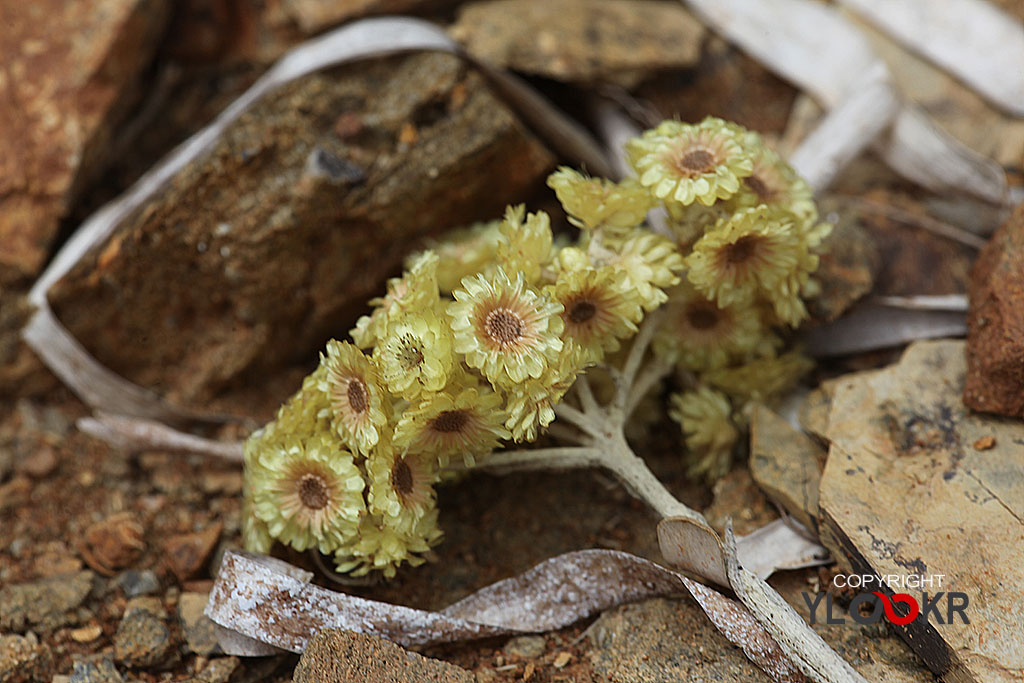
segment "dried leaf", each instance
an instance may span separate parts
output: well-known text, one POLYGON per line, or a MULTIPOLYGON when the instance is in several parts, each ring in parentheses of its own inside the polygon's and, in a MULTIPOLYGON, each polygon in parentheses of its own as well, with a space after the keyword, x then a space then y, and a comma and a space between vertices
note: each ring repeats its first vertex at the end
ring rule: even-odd
MULTIPOLYGON (((49 368, 86 403, 105 412, 175 423, 201 419, 219 421, 224 418, 185 410, 164 401, 151 392, 120 377, 95 360, 58 321, 49 306, 46 292, 92 248, 104 242, 122 221, 140 209, 181 170, 210 151, 223 132, 255 102, 283 84, 310 73, 351 60, 415 50, 434 50, 461 54, 457 45, 439 28, 424 20, 402 17, 363 19, 296 46, 206 127, 188 139, 147 172, 129 190, 86 220, 63 246, 29 292, 28 299, 38 309, 22 333, 27 344, 37 352, 49 368)), ((600 149, 583 129, 517 78, 477 62, 482 71, 549 143, 568 157, 580 159, 597 172, 610 172, 610 166, 600 149)))
POLYGON ((586 550, 565 554, 548 560, 518 576, 497 582, 436 613, 368 600, 334 592, 309 584, 309 575, 274 558, 233 551, 226 552, 205 613, 231 635, 220 640, 225 652, 238 655, 265 654, 268 646, 301 652, 315 632, 323 628, 340 628, 384 637, 409 647, 476 638, 558 629, 596 612, 626 602, 677 593, 684 587, 696 600, 718 629, 776 682, 795 683, 807 680, 745 606, 680 574, 633 555, 612 550, 586 550))
POLYGON ((811 539, 813 535, 795 519, 778 519, 749 534, 738 538, 736 544, 739 563, 746 569, 761 579, 766 579, 777 571, 819 566, 833 562, 827 549, 811 539))
POLYGON ((242 442, 224 442, 207 439, 173 429, 159 422, 97 412, 94 417, 78 419, 77 426, 80 430, 90 435, 103 440, 119 448, 134 450, 156 449, 205 455, 241 463, 243 459, 242 442))
POLYGON ((945 310, 908 310, 870 303, 861 303, 841 318, 832 323, 805 331, 801 337, 806 349, 814 357, 830 357, 895 347, 915 340, 948 337, 964 336, 967 331, 965 313, 945 310))

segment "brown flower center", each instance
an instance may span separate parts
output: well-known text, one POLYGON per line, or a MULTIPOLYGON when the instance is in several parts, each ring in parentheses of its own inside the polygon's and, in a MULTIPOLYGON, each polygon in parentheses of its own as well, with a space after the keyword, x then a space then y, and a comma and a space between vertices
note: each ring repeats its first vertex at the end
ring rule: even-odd
POLYGON ((491 339, 501 344, 510 344, 520 339, 523 335, 523 321, 517 314, 507 308, 496 308, 489 313, 485 321, 485 331, 491 339))
POLYGON ((753 235, 747 235, 742 237, 735 242, 724 247, 724 254, 726 262, 731 265, 742 264, 752 259, 756 252, 758 242, 758 238, 753 235))
POLYGON ((443 411, 429 421, 428 426, 432 431, 443 433, 457 433, 462 431, 466 427, 469 422, 470 418, 467 410, 461 409, 459 410, 449 410, 443 411))
POLYGON ((686 308, 686 318, 689 324, 693 329, 702 330, 706 330, 714 328, 719 323, 719 316, 718 312, 711 304, 695 303, 686 308))
POLYGON ((597 314, 597 307, 593 302, 585 300, 581 300, 572 304, 570 308, 568 318, 572 323, 581 324, 590 320, 597 314))
POLYGON ((393 487, 400 495, 404 496, 410 494, 413 489, 413 477, 411 469, 404 458, 400 458, 395 460, 391 473, 391 483, 393 487))
POLYGON ((317 510, 325 508, 329 501, 329 490, 323 479, 319 475, 308 473, 303 476, 299 483, 298 492, 299 499, 306 508, 317 510))
POLYGON ((774 199, 776 193, 769 185, 756 175, 745 178, 745 182, 750 189, 755 193, 762 202, 767 203, 774 199))
POLYGON ((366 385, 361 378, 353 378, 348 383, 347 390, 347 394, 349 405, 354 413, 361 414, 367 410, 368 406, 368 398, 366 385))
POLYGON ((704 149, 695 149, 689 151, 681 157, 678 161, 679 170, 690 175, 699 175, 713 171, 715 166, 715 158, 710 152, 704 149))

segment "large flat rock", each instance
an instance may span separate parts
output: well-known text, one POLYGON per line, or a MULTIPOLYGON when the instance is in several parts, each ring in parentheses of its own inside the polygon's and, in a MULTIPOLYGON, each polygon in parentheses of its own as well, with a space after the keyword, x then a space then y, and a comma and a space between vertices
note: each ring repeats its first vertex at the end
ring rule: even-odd
POLYGON ((552 156, 487 87, 481 77, 452 55, 420 54, 364 63, 306 77, 267 96, 227 130, 211 153, 183 170, 163 193, 83 259, 50 293, 57 316, 100 361, 129 379, 183 402, 201 402, 228 384, 246 378, 260 378, 286 364, 311 357, 329 336, 344 337, 368 298, 382 294, 384 277, 398 273, 402 259, 418 238, 476 220, 498 216, 507 203, 523 199, 555 162, 552 156))
MULTIPOLYGON (((882 370, 858 373, 836 381, 827 431, 832 446, 819 489, 822 539, 839 560, 859 574, 918 576, 943 575, 940 586, 925 589, 934 597, 938 591, 965 593, 970 603, 965 612, 970 624, 943 608, 896 628, 935 673, 950 681, 1009 681, 1024 678, 1024 571, 1024 424, 972 414, 961 401, 966 371, 963 341, 919 342, 909 347, 898 364, 882 370)), ((896 588, 894 592, 907 592, 921 602, 921 588, 896 588)))

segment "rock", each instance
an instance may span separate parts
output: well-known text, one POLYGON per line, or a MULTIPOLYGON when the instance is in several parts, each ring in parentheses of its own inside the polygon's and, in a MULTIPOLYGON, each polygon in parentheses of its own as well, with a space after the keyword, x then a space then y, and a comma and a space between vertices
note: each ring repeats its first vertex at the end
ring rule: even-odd
POLYGON ((547 645, 544 637, 540 636, 527 635, 515 637, 509 640, 501 650, 508 655, 525 659, 534 659, 541 656, 545 653, 547 645))
POLYGON ((798 419, 802 428, 822 443, 827 445, 828 416, 831 409, 831 403, 835 382, 831 380, 827 380, 809 392, 799 406, 798 419))
MULTIPOLYGON (((34 309, 27 301, 21 288, 7 287, 0 283, 0 396, 8 397, 41 395, 51 391, 58 383, 55 377, 47 370, 38 357, 22 340, 20 334, 21 330, 28 321, 34 309)), ((0 271, 5 267, 0 264, 0 271)))
POLYGON ((0 78, 0 99, 12 105, 0 108, 0 222, 0 285, 34 276, 45 261, 60 222, 85 185, 98 174, 106 158, 114 129, 134 97, 139 76, 145 72, 163 29, 171 4, 165 0, 92 0, 70 3, 58 0, 10 4, 4 14, 4 39, 0 45, 0 60, 5 66, 5 77, 0 78))
MULTIPOLYGON (((807 301, 808 310, 815 323, 826 323, 837 319, 858 300, 871 291, 881 264, 881 256, 872 238, 860 223, 855 212, 838 211, 834 214, 838 217, 831 233, 825 240, 825 249, 820 259, 818 270, 814 274, 814 279, 821 285, 821 293, 807 301)), ((829 201, 824 201, 821 206, 822 216, 828 215, 829 201)))
MULTIPOLYGON (((963 341, 918 342, 909 347, 898 364, 879 371, 859 373, 839 379, 833 397, 827 433, 832 442, 820 489, 820 527, 824 544, 855 574, 933 577, 933 584, 923 588, 931 594, 948 593, 939 610, 923 613, 905 626, 893 626, 935 673, 948 680, 1018 681, 1024 674, 1024 643, 1019 625, 1024 622, 1024 574, 1020 571, 1024 524, 1024 424, 972 414, 960 400, 966 373, 963 341), (949 613, 948 602, 954 592, 969 602, 963 614, 949 613), (976 451, 971 444, 988 435, 995 440, 992 450, 976 451)), ((895 586, 895 592, 906 592, 922 603, 921 588, 895 586)))
POLYGON ((123 679, 115 667, 113 662, 107 655, 96 659, 75 661, 72 674, 69 683, 122 683, 123 679))
POLYGON ((826 454, 824 449, 764 405, 758 404, 754 409, 751 422, 750 457, 749 467, 752 478, 767 495, 782 506, 809 530, 816 530, 818 511, 818 489, 826 454))
POLYGON ((114 654, 116 661, 132 667, 149 667, 166 663, 173 652, 175 644, 167 627, 162 620, 146 609, 138 608, 130 608, 126 612, 114 636, 114 654))
POLYGON ((739 467, 734 469, 725 476, 715 482, 712 491, 713 498, 712 503, 704 512, 709 524, 720 533, 724 533, 727 520, 732 520, 734 531, 737 535, 746 535, 764 526, 779 516, 752 479, 749 468, 739 467))
POLYGON ((554 159, 461 60, 449 55, 422 53, 369 62, 310 76, 276 90, 233 124, 208 155, 185 169, 165 191, 80 262, 50 293, 57 315, 102 363, 137 383, 157 389, 178 402, 201 401, 242 377, 261 384, 269 371, 314 355, 330 335, 344 337, 369 298, 380 295, 384 278, 395 273, 414 240, 450 227, 500 215, 507 203, 521 199, 554 163, 554 159), (416 143, 398 143, 398 132, 408 123, 417 129, 416 143), (337 123, 353 116, 359 125, 336 132, 337 123), (353 167, 365 175, 363 182, 351 182, 353 167))
POLYGON ((58 461, 55 449, 51 445, 44 443, 40 443, 35 447, 30 449, 29 453, 22 459, 18 463, 17 467, 18 471, 28 475, 33 478, 38 479, 45 478, 57 468, 58 461))
POLYGON ((203 614, 209 595, 205 593, 199 593, 185 592, 180 595, 178 605, 178 614, 189 650, 198 655, 207 656, 217 651, 219 647, 215 624, 203 614))
POLYGON ((7 683, 29 683, 33 681, 48 680, 52 674, 53 666, 53 660, 49 648, 39 642, 34 634, 23 636, 11 634, 12 635, 0 635, 0 682, 7 683))
POLYGON ((213 659, 208 661, 205 667, 194 676, 189 683, 226 683, 231 677, 235 670, 239 668, 240 660, 236 657, 224 657, 213 659))
POLYGON ((635 86, 646 75, 663 69, 688 67, 697 62, 705 29, 682 5, 643 0, 548 0, 542 3, 531 0, 489 0, 463 5, 451 33, 473 56, 504 67, 559 80, 588 83, 611 82, 627 87, 635 86))
POLYGON ((160 584, 156 574, 150 569, 140 570, 129 569, 120 573, 114 580, 114 584, 118 586, 127 598, 133 598, 138 596, 152 594, 160 589, 160 584))
POLYGON ((968 372, 964 392, 964 403, 972 409, 1020 418, 1024 418, 1024 301, 1024 205, 1021 205, 997 231, 981 252, 971 272, 967 354, 968 372))
POLYGON ((683 599, 654 599, 615 608, 604 613, 588 630, 594 649, 590 656, 598 678, 619 683, 674 683, 678 681, 770 681, 747 657, 712 626, 695 602, 683 599))
POLYGON ((83 544, 80 549, 84 559, 91 568, 107 576, 113 576, 115 571, 131 565, 141 556, 147 546, 144 540, 144 529, 132 512, 123 512, 91 524, 85 531, 83 544))
POLYGON ((313 34, 340 23, 371 14, 407 14, 414 13, 418 10, 435 9, 445 5, 455 4, 455 0, 350 0, 340 3, 335 0, 288 0, 284 5, 284 10, 299 26, 304 33, 313 34))
POLYGON ((94 576, 93 572, 85 570, 71 574, 57 576, 30 583, 4 586, 0 590, 0 630, 21 632, 30 625, 46 631, 74 621, 76 617, 71 611, 81 605, 91 590, 94 576))
POLYGON ((73 641, 81 643, 86 643, 94 641, 102 635, 102 627, 96 622, 90 624, 70 631, 69 634, 73 641))
POLYGON ((382 638, 335 629, 324 629, 313 637, 300 659, 293 676, 294 683, 345 683, 358 680, 362 683, 389 683, 393 681, 408 681, 412 683, 431 681, 454 683, 475 683, 474 676, 460 667, 407 651, 398 645, 382 638))
POLYGON ((168 564, 180 581, 184 581, 193 577, 203 569, 219 539, 223 526, 219 521, 201 532, 171 536, 163 543, 164 555, 168 564))

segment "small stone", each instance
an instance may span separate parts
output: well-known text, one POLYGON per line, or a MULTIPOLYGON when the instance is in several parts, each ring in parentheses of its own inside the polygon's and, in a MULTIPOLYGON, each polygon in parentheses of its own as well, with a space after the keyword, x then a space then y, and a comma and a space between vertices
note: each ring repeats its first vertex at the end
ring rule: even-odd
POLYGON ((184 581, 196 575, 205 565, 218 541, 223 525, 218 522, 200 532, 172 536, 163 543, 166 561, 179 580, 184 581))
POLYGON ((561 669, 568 665, 572 658, 572 655, 568 652, 563 651, 558 654, 554 660, 553 663, 554 668, 561 669))
POLYGON ((41 578, 47 578, 64 574, 70 574, 79 571, 83 568, 83 564, 81 560, 75 556, 69 555, 66 550, 59 552, 47 552, 36 557, 33 562, 33 568, 36 575, 41 578))
POLYGON ((209 598, 208 594, 184 592, 180 595, 178 603, 178 613, 188 647, 195 654, 205 656, 212 654, 219 648, 215 624, 207 617, 203 613, 209 598))
POLYGON ((115 667, 113 662, 107 655, 96 659, 75 661, 72 674, 69 683, 122 683, 123 679, 115 667))
POLYGON ((27 504, 33 487, 32 482, 27 476, 19 475, 14 477, 7 483, 0 485, 0 511, 12 508, 23 506, 27 504))
POLYGON ((240 660, 236 657, 224 657, 210 660, 190 681, 190 683, 226 683, 240 664, 240 660))
POLYGON ((28 683, 32 681, 47 680, 52 673, 53 663, 51 654, 48 648, 39 642, 34 634, 23 636, 11 634, 0 636, 0 680, 4 683, 28 683))
POLYGON ((145 609, 136 608, 128 610, 123 618, 114 637, 114 650, 115 658, 118 662, 135 667, 148 667, 166 663, 174 648, 174 642, 167 627, 161 620, 145 609))
POLYGON ((973 443, 973 447, 977 450, 990 450, 996 445, 996 441, 994 437, 990 436, 986 436, 978 439, 973 443))
POLYGON ((42 444, 31 450, 31 452, 19 462, 17 467, 18 471, 37 479, 44 478, 53 472, 56 468, 58 463, 55 449, 51 446, 47 444, 42 444))
POLYGON ((102 633, 102 627, 97 623, 93 623, 86 626, 72 630, 69 635, 75 642, 84 643, 91 642, 98 638, 102 633))
POLYGON ((972 269, 969 293, 967 352, 967 376, 964 388, 964 403, 971 409, 1024 419, 1024 335, 1019 331, 1024 330, 1024 249, 1024 205, 1021 205, 997 231, 981 252, 972 269))
POLYGON ((311 639, 292 676, 295 683, 346 683, 350 681, 365 683, 389 683, 393 681, 456 683, 474 683, 476 677, 458 666, 410 652, 396 644, 382 638, 335 629, 323 629, 311 639))
MULTIPOLYGON (((836 211, 838 218, 832 231, 826 239, 818 270, 814 273, 814 279, 821 285, 821 292, 807 302, 808 311, 815 322, 824 323, 836 320, 858 300, 871 291, 877 274, 881 267, 881 256, 871 236, 859 222, 857 214, 849 211, 836 211)), ((822 204, 822 215, 828 215, 829 205, 822 204)))
POLYGON ((524 659, 533 659, 542 656, 546 649, 546 642, 545 638, 541 636, 526 635, 512 638, 505 645, 502 649, 506 654, 524 659))
POLYGON ((74 621, 77 617, 72 611, 82 604, 92 587, 94 573, 86 570, 77 573, 57 576, 30 583, 7 586, 0 588, 0 629, 11 631, 22 631, 29 625, 38 627, 45 630, 58 627, 74 621))
POLYGON ((83 558, 90 567, 107 576, 113 576, 116 570, 129 566, 139 558, 146 547, 143 528, 132 513, 127 512, 117 514, 93 524, 86 531, 84 537, 85 541, 81 549, 83 558))
POLYGON ((127 598, 133 598, 138 596, 152 594, 160 589, 160 584, 156 574, 150 569, 140 570, 129 569, 120 573, 114 581, 114 584, 119 587, 127 598))

